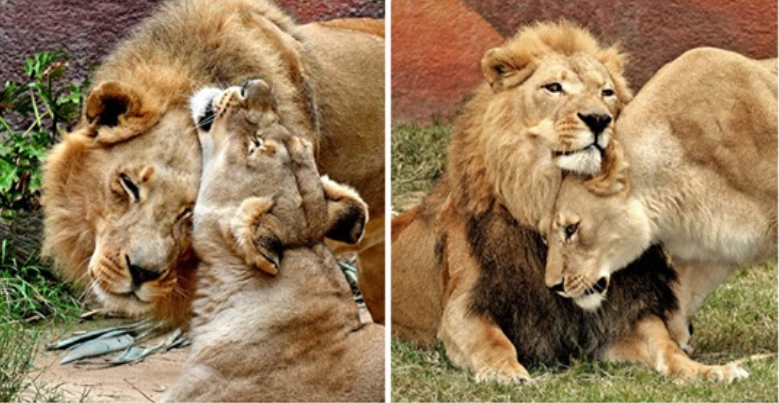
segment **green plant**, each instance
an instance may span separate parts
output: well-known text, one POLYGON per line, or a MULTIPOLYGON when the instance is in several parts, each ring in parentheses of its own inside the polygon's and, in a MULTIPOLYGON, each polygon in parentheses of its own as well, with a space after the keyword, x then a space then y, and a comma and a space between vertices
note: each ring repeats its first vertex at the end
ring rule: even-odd
POLYGON ((57 317, 63 319, 68 318, 81 311, 81 306, 78 300, 63 283, 56 280, 47 269, 39 263, 36 255, 24 262, 19 262, 10 252, 10 240, 1 240, 0 245, 0 306, 0 326, 13 321, 31 322, 40 319, 57 317))
POLYGON ((25 376, 31 371, 36 349, 39 341, 39 333, 14 324, 4 323, 0 328, 0 401, 7 402, 19 400, 17 396, 29 386, 25 376))
POLYGON ((39 207, 40 187, 40 166, 46 152, 68 124, 72 123, 76 117, 88 82, 62 84, 68 64, 68 56, 61 52, 44 52, 27 59, 24 71, 28 79, 26 83, 6 81, 0 96, 0 219, 10 221, 15 219, 19 210, 35 210, 39 207))

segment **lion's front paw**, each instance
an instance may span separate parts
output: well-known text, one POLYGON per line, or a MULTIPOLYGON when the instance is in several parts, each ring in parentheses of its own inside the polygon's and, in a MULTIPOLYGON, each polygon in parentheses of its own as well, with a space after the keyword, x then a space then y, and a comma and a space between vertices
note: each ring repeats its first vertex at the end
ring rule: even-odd
POLYGON ((475 371, 475 378, 477 382, 498 382, 504 384, 527 383, 532 382, 532 379, 526 369, 520 364, 516 362, 503 365, 498 368, 494 367, 485 367, 475 371))
POLYGON ((683 368, 677 375, 677 381, 680 383, 685 383, 692 380, 703 379, 716 382, 729 384, 737 380, 748 378, 749 373, 736 363, 732 363, 724 365, 701 365, 691 368, 683 368))

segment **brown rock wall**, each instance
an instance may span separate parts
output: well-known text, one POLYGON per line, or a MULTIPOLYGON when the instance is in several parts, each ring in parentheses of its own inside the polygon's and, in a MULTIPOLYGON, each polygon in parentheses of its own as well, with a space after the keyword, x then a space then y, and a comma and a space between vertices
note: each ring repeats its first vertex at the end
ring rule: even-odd
POLYGON ((634 89, 639 89, 658 68, 690 48, 701 46, 712 46, 732 50, 756 58, 777 57, 777 0, 726 1, 712 0, 543 0, 453 0, 439 1, 393 0, 393 53, 392 57, 393 81, 393 122, 429 121, 439 118, 451 118, 462 99, 482 78, 477 69, 461 68, 456 75, 437 74, 446 62, 440 59, 453 51, 438 51, 434 47, 465 48, 455 62, 463 66, 477 66, 483 52, 495 44, 483 38, 497 33, 501 38, 513 35, 520 26, 538 21, 566 18, 580 23, 606 43, 621 42, 632 58, 626 73, 634 89), (426 52, 436 56, 428 62, 411 62, 407 55, 426 52), (452 42, 451 29, 468 30, 464 43, 452 42), (470 88, 458 94, 451 90, 452 84, 444 81, 453 81, 470 88), (439 30, 428 24, 440 24, 442 19, 436 16, 449 16, 439 30))
MULTIPOLYGON (((21 68, 25 59, 38 52, 63 48, 71 57, 71 78, 80 80, 87 76, 90 66, 96 65, 140 20, 149 15, 162 0, 0 0, 0 84, 9 79, 21 79, 21 68)), ((384 17, 384 2, 372 0, 280 0, 276 2, 302 23, 348 17, 384 17)))

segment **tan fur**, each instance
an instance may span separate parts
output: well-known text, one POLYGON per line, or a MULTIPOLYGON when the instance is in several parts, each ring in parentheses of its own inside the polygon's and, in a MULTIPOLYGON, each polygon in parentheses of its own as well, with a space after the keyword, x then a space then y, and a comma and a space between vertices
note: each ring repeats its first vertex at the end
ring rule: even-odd
MULTIPOLYGON (((541 219, 550 210, 561 179, 561 167, 596 174, 601 164, 599 153, 593 148, 591 161, 583 165, 555 153, 584 149, 596 141, 594 134, 577 114, 599 113, 615 118, 632 95, 622 74, 626 60, 618 47, 603 48, 590 33, 571 23, 563 21, 559 23, 540 23, 523 29, 505 44, 486 53, 481 63, 486 82, 479 88, 456 122, 449 148, 449 162, 445 176, 419 207, 393 220, 392 253, 393 336, 424 344, 431 344, 438 334, 456 365, 473 370, 479 378, 509 380, 528 379, 527 371, 517 362, 513 347, 501 330, 492 322, 466 311, 475 278, 482 269, 472 255, 465 231, 469 219, 505 208, 519 224, 537 228, 541 219), (554 93, 543 86, 559 82, 564 93, 554 93), (604 95, 603 90, 613 90, 614 94, 604 95)), ((598 145, 605 147, 612 132, 613 122, 597 138, 598 145)))
POLYGON ((642 364, 666 376, 673 376, 678 381, 683 382, 700 379, 705 379, 720 382, 729 383, 737 379, 746 377, 747 373, 735 363, 709 366, 697 362, 689 358, 672 338, 666 325, 659 317, 651 316, 636 324, 633 333, 609 346, 603 354, 603 358, 608 361, 637 363, 642 364))
POLYGON ((273 110, 253 101, 270 95, 269 85, 260 80, 254 80, 245 86, 245 97, 236 86, 223 93, 237 102, 224 103, 228 109, 219 111, 210 132, 200 132, 204 150, 203 175, 194 217, 194 247, 201 259, 197 295, 194 302, 193 347, 179 380, 164 397, 164 401, 378 401, 384 398, 383 326, 361 323, 349 288, 332 254, 323 242, 325 235, 353 244, 361 238, 368 213, 366 205, 353 189, 318 176, 311 142, 289 132, 276 121, 263 119, 261 115, 276 114, 273 110), (268 263, 276 269, 270 276, 262 266, 268 263))
POLYGON ((570 297, 576 299, 580 292, 568 289, 570 277, 583 277, 590 284, 621 269, 652 244, 661 243, 680 267, 681 279, 678 292, 681 303, 680 313, 669 325, 675 339, 686 349, 690 337, 686 325, 711 291, 738 267, 763 261, 777 253, 777 88, 776 61, 755 61, 729 51, 709 48, 690 50, 660 70, 625 111, 618 124, 617 137, 627 163, 613 164, 613 176, 626 178, 631 186, 611 192, 595 194, 581 185, 582 179, 573 175, 563 181, 551 223, 546 280, 549 286, 562 283, 570 297), (571 236, 565 235, 565 227, 577 227, 571 236))
MULTIPOLYGON (((383 273, 383 257, 379 260, 372 251, 383 248, 383 228, 374 224, 384 222, 384 167, 382 157, 384 150, 384 43, 374 26, 382 23, 361 22, 362 30, 312 24, 298 26, 272 4, 259 0, 179 0, 164 4, 109 55, 95 74, 81 123, 48 155, 42 184, 46 227, 44 248, 65 278, 89 286, 109 307, 139 315, 150 314, 159 321, 185 323, 190 315, 187 308, 195 262, 191 257, 187 232, 180 236, 170 227, 184 208, 191 208, 200 176, 198 163, 200 156, 196 135, 188 115, 187 102, 194 89, 209 84, 237 84, 258 76, 272 81, 279 104, 278 112, 286 125, 313 143, 321 170, 337 180, 356 187, 370 206, 372 233, 365 237, 370 243, 350 246, 352 250, 367 251, 368 259, 362 262, 363 271, 383 273), (126 169, 138 171, 153 166, 156 175, 142 190, 151 201, 135 207, 112 196, 120 176, 126 169), (159 280, 143 283, 139 292, 144 295, 116 294, 128 291, 129 273, 125 257, 153 256, 158 256, 143 269, 161 276, 159 280)), ((377 318, 383 317, 383 296, 370 299, 377 318)))

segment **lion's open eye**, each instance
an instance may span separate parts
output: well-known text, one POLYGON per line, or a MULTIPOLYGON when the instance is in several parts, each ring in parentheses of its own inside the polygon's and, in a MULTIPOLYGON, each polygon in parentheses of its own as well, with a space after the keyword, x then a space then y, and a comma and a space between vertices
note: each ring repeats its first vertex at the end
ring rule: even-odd
POLYGON ((551 93, 562 93, 563 91, 562 85, 558 83, 550 83, 542 86, 545 90, 551 93))
POLYGON ((133 201, 138 202, 140 199, 140 193, 139 189, 133 182, 128 175, 124 174, 120 174, 119 178, 122 186, 128 194, 132 197, 133 201))
POLYGON ((566 239, 569 239, 577 232, 578 228, 578 223, 573 223, 575 224, 570 224, 566 226, 564 230, 565 232, 566 239))
POLYGON ((615 95, 615 91, 612 89, 603 89, 602 92, 602 96, 605 97, 610 97, 615 95))

